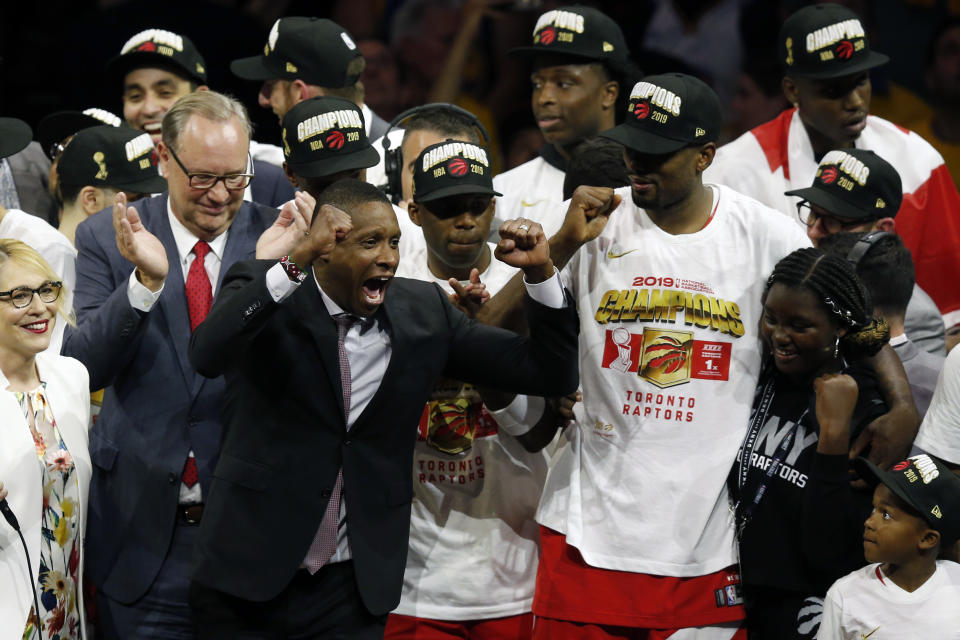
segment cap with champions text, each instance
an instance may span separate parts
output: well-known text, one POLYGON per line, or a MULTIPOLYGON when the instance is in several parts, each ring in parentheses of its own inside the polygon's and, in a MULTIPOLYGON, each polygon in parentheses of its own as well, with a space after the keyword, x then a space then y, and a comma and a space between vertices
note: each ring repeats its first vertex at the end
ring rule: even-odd
POLYGON ((627 148, 646 154, 662 154, 671 153, 689 145, 717 141, 722 119, 721 106, 716 93, 704 82, 692 76, 679 73, 669 73, 660 75, 648 76, 634 86, 631 92, 626 117, 623 123, 598 135, 623 144, 627 148))
POLYGON ((277 20, 271 28, 262 55, 238 59, 231 62, 230 68, 234 75, 247 80, 262 81, 277 79, 293 80, 298 78, 310 84, 333 88, 340 88, 355 84, 360 76, 360 71, 349 72, 348 66, 356 58, 363 55, 347 31, 331 20, 312 17, 286 17, 277 20))
POLYGON ((53 152, 54 145, 60 144, 69 137, 81 130, 95 126, 107 125, 117 127, 123 124, 122 120, 114 114, 106 110, 97 108, 89 108, 81 112, 69 110, 54 112, 44 117, 38 124, 37 138, 43 149, 53 159, 57 154, 53 152))
POLYGON ((16 118, 0 117, 0 158, 4 158, 15 154, 27 147, 32 139, 32 131, 29 125, 25 122, 16 118))
POLYGON ((872 151, 860 149, 832 150, 823 156, 810 187, 788 191, 784 194, 798 196, 824 209, 832 216, 853 220, 871 220, 886 217, 895 217, 902 201, 902 185, 900 176, 894 167, 872 151))
POLYGON ((107 71, 117 83, 122 83, 127 73, 137 68, 154 67, 167 68, 201 85, 206 84, 207 80, 206 63, 193 43, 188 37, 167 30, 152 28, 140 32, 130 38, 123 46, 119 55, 111 59, 107 65, 107 71))
POLYGON ((413 201, 418 202, 428 202, 451 196, 471 194, 502 196, 493 189, 491 166, 486 148, 471 142, 448 139, 443 142, 426 147, 419 155, 414 165, 413 180, 413 201))
POLYGON ((533 33, 532 45, 510 49, 507 55, 529 57, 546 54, 554 54, 610 63, 616 68, 629 60, 629 51, 622 31, 614 20, 596 9, 577 5, 559 8, 545 12, 537 20, 533 33))
POLYGON ((62 151, 57 167, 60 183, 64 185, 81 186, 101 186, 138 193, 157 193, 167 190, 167 181, 159 174, 154 144, 149 134, 125 126, 117 127, 103 125, 79 130, 62 151))
POLYGON ((370 144, 365 131, 365 121, 361 110, 353 102, 334 96, 321 96, 299 102, 285 114, 281 124, 281 137, 286 163, 295 174, 304 177, 323 177, 342 171, 372 167, 379 163, 380 155, 370 144))
POLYGON ((882 483, 907 504, 919 512, 932 528, 941 533, 941 545, 949 545, 960 539, 960 477, 955 474, 942 462, 926 454, 920 454, 908 458, 894 465, 890 471, 884 471, 865 458, 859 457, 854 462, 854 466, 859 475, 871 485, 882 483))
POLYGON ((871 50, 865 29, 859 16, 849 9, 837 4, 824 3, 807 6, 788 17, 781 27, 778 42, 778 51, 786 76, 814 79, 828 79, 854 74, 884 64, 890 60, 887 56, 871 50))

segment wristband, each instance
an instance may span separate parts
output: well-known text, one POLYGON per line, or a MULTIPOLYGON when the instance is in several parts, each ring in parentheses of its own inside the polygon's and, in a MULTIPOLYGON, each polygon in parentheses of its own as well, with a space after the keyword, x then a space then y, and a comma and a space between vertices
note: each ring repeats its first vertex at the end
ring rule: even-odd
POLYGON ((302 283, 306 278, 306 274, 298 267, 289 254, 282 257, 279 262, 290 280, 298 284, 302 283))
POLYGON ((545 408, 545 398, 538 396, 529 396, 517 394, 510 404, 500 409, 489 412, 497 422, 499 428, 513 436, 522 436, 531 430, 543 416, 545 408))

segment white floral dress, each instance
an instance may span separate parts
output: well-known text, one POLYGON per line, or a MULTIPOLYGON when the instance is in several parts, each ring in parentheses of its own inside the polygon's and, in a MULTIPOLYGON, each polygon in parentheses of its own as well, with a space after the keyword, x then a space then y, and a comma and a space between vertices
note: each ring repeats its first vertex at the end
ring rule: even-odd
MULTIPOLYGON (((12 392, 20 403, 33 437, 38 458, 42 470, 43 502, 39 570, 37 580, 37 594, 44 640, 66 640, 79 638, 80 616, 78 586, 79 582, 80 524, 79 517, 80 491, 76 468, 58 429, 44 391, 45 383, 30 392, 12 392)), ((32 605, 22 640, 39 639, 36 610, 32 605)))

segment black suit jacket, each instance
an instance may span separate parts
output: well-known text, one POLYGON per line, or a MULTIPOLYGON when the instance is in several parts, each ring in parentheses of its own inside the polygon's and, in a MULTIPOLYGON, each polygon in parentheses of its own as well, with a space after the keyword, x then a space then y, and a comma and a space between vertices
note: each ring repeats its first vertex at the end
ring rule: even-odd
POLYGON ((531 338, 475 323, 453 307, 443 292, 431 283, 395 278, 377 317, 389 327, 392 351, 388 368, 373 399, 347 432, 343 409, 335 325, 312 278, 279 305, 272 300, 265 286, 265 273, 274 263, 250 260, 233 266, 207 320, 195 331, 190 344, 190 360, 202 375, 224 375, 226 383, 223 443, 194 553, 194 579, 209 587, 253 601, 272 599, 286 587, 303 561, 320 523, 339 470, 342 466, 352 556, 361 597, 371 614, 386 614, 399 602, 407 549, 412 491, 412 457, 418 422, 428 396, 440 374, 486 386, 530 394, 551 395, 571 393, 578 385, 577 315, 572 303, 557 311, 528 300, 531 338))

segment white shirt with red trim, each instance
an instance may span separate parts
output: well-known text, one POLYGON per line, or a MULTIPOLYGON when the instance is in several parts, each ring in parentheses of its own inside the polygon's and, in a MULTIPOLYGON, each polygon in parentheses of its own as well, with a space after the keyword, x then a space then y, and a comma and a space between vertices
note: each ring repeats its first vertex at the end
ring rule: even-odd
MULTIPOLYGON (((413 464, 414 499, 412 506, 409 550, 400 603, 394 613, 438 620, 480 620, 521 614, 531 611, 539 553, 539 530, 534 516, 546 475, 548 458, 547 452, 528 453, 513 436, 498 433, 498 426, 472 386, 446 379, 439 381, 421 419, 413 464)), ((425 249, 401 260, 397 275, 435 282, 450 294, 452 289, 428 270, 425 249)), ((481 279, 493 295, 518 271, 494 258, 481 279)))
POLYGON ((879 564, 868 565, 836 581, 827 593, 817 640, 904 640, 909 639, 938 640, 960 640, 960 564, 945 560, 937 560, 935 573, 914 592, 905 591, 884 574, 879 564))
MULTIPOLYGON (((960 287, 955 286, 960 279, 960 196, 941 155, 919 135, 871 114, 864 130, 854 144, 858 148, 872 150, 896 168, 902 180, 904 199, 896 218, 896 230, 913 256, 917 282, 936 302, 949 328, 960 321, 960 287)), ((784 195, 785 191, 809 187, 812 183, 818 166, 809 137, 796 109, 788 109, 776 118, 746 133, 719 149, 713 163, 704 174, 704 180, 726 185, 780 211, 799 223, 795 207, 798 197, 784 195)))
POLYGON ((713 187, 715 203, 712 221, 695 234, 671 235, 659 228, 633 203, 629 187, 616 190, 624 198, 601 235, 576 254, 562 274, 578 305, 580 317, 580 366, 583 403, 576 406, 577 422, 566 429, 552 463, 537 518, 542 525, 563 533, 590 566, 664 576, 685 577, 706 575, 736 563, 733 527, 725 481, 746 429, 760 365, 760 347, 757 331, 762 291, 775 263, 796 248, 811 245, 801 228, 756 201, 724 187, 713 187))

